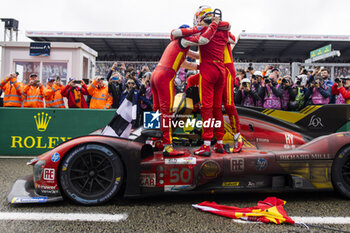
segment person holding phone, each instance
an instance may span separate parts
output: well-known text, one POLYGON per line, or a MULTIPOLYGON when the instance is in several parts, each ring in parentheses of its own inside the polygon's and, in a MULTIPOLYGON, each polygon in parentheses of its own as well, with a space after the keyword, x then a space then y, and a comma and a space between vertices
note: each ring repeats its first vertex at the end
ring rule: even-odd
POLYGON ((112 105, 113 101, 112 97, 109 92, 108 90, 108 86, 104 84, 104 80, 101 76, 97 76, 93 82, 87 88, 89 95, 91 95, 90 106, 89 108, 94 109, 110 109, 112 105))
POLYGON ((109 93, 112 97, 113 101, 112 102, 112 107, 110 108, 117 108, 121 105, 119 104, 121 96, 121 95, 123 91, 123 78, 119 72, 117 71, 109 78, 108 89, 109 93))
POLYGON ((40 82, 37 75, 38 74, 32 73, 29 78, 29 83, 24 87, 23 92, 23 99, 24 99, 23 103, 23 107, 34 108, 44 108, 44 87, 40 82))
POLYGON ((46 103, 46 107, 49 108, 65 108, 65 106, 62 95, 61 94, 61 90, 63 87, 58 76, 56 79, 52 77, 49 77, 47 81, 47 83, 46 87, 44 91, 44 95, 46 103))
POLYGON ((18 73, 12 73, 3 80, 1 81, 0 86, 0 95, 2 90, 4 91, 3 106, 6 107, 22 107, 22 87, 21 83, 17 80, 18 73))
POLYGON ((86 84, 81 80, 75 80, 73 77, 69 78, 69 82, 68 85, 61 90, 61 94, 68 99, 68 107, 71 108, 88 108, 88 106, 83 95, 88 95, 88 92, 86 84))

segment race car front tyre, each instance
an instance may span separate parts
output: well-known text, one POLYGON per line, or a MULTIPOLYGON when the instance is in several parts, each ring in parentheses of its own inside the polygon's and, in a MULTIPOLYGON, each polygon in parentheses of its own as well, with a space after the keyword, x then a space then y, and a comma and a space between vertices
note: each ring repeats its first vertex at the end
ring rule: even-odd
POLYGON ((61 187, 64 195, 74 202, 79 204, 92 206, 106 203, 116 195, 122 185, 124 172, 122 162, 116 152, 105 146, 97 144, 84 144, 73 149, 64 159, 60 167, 59 178, 61 187))
POLYGON ((333 162, 332 167, 332 182, 335 189, 341 194, 346 197, 350 199, 350 146, 347 146, 339 151, 336 157, 333 162))

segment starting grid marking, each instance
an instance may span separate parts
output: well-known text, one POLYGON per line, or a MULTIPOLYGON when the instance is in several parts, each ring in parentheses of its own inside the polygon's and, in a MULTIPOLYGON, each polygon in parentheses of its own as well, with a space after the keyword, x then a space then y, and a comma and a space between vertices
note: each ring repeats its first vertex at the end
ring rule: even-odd
MULTIPOLYGON (((349 225, 350 223, 350 217, 302 217, 296 216, 294 217, 290 217, 296 222, 294 223, 305 224, 325 224, 344 225, 349 225)), ((236 219, 235 219, 232 221, 239 223, 251 224, 254 223, 262 223, 260 222, 247 221, 236 219)))
POLYGON ((128 214, 125 213, 121 214, 96 214, 74 213, 50 213, 40 212, 42 213, 36 212, 0 212, 0 220, 17 220, 40 221, 76 221, 99 222, 117 222, 128 219, 128 214))

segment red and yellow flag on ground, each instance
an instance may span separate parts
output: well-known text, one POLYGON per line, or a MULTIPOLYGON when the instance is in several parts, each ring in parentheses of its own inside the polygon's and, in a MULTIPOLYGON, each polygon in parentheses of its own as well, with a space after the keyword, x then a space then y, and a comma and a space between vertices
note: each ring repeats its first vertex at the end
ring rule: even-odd
POLYGON ((286 212, 283 207, 286 201, 279 199, 275 197, 268 197, 263 201, 259 201, 257 205, 252 207, 242 208, 237 207, 233 206, 229 206, 219 205, 214 202, 208 202, 206 201, 192 206, 203 211, 212 213, 234 219, 240 219, 250 221, 258 221, 262 222, 267 223, 271 222, 276 224, 280 224, 285 222, 290 224, 294 224, 294 221, 289 217, 288 217, 286 212))

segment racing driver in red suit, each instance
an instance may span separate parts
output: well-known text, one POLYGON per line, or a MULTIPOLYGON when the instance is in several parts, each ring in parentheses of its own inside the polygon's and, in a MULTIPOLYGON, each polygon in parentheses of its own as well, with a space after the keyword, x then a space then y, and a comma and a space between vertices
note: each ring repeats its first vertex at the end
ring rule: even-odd
MULTIPOLYGON (((234 102, 234 94, 233 89, 234 83, 234 79, 236 75, 233 59, 231 45, 235 41, 235 37, 230 32, 229 37, 230 35, 229 43, 225 46, 224 57, 224 62, 226 70, 226 80, 225 87, 223 93, 223 97, 224 107, 230 121, 231 127, 233 131, 234 135, 234 144, 233 153, 237 153, 241 151, 243 144, 243 140, 240 134, 240 127, 238 114, 234 102)), ((199 83, 200 74, 195 75, 191 76, 187 79, 187 84, 186 88, 200 84, 199 83)), ((197 59, 199 59, 199 55, 190 54, 197 59)), ((220 27, 217 29, 220 30, 220 27)))
POLYGON ((171 34, 172 40, 165 50, 160 60, 151 77, 151 87, 153 98, 153 110, 155 111, 160 110, 161 116, 161 129, 163 133, 163 143, 164 147, 163 154, 165 156, 180 156, 184 154, 184 152, 175 150, 172 145, 172 126, 164 127, 164 122, 170 122, 173 112, 172 113, 175 90, 174 89, 174 78, 180 66, 184 61, 189 50, 190 46, 204 45, 208 43, 216 31, 219 22, 219 18, 214 18, 212 23, 206 29, 202 30, 202 27, 184 28, 180 30, 173 30, 171 34), (190 36, 197 33, 201 33, 198 35, 190 36), (175 36, 181 38, 174 39, 175 36))
MULTIPOLYGON (((210 144, 213 137, 213 124, 210 123, 215 121, 215 126, 214 131, 217 141, 213 148, 215 152, 224 153, 223 143, 224 129, 222 110, 222 99, 226 78, 225 80, 226 71, 224 63, 224 53, 225 47, 229 41, 229 24, 226 22, 220 22, 219 27, 223 29, 226 25, 227 30, 218 30, 207 44, 199 46, 199 54, 200 64, 199 69, 200 73, 199 78, 199 92, 201 104, 201 115, 203 123, 202 131, 202 136, 204 143, 200 148, 194 151, 194 155, 209 156, 211 155, 210 144), (217 126, 216 122, 220 122, 217 126)), ((196 12, 194 21, 195 25, 203 26, 207 26, 211 23, 213 16, 213 10, 207 6, 201 6, 196 12)))

